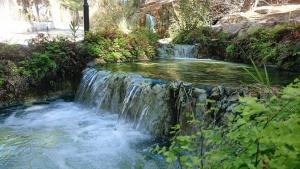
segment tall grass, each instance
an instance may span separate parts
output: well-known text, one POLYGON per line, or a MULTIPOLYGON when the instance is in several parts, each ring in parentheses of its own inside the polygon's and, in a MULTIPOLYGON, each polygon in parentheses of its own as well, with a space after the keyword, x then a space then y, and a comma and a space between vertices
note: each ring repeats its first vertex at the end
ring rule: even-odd
POLYGON ((255 71, 256 72, 251 72, 249 69, 245 68, 244 69, 247 73, 250 77, 251 76, 256 83, 270 87, 271 86, 270 84, 270 80, 266 66, 265 64, 264 67, 264 72, 262 73, 258 68, 254 61, 251 58, 251 62, 255 71))

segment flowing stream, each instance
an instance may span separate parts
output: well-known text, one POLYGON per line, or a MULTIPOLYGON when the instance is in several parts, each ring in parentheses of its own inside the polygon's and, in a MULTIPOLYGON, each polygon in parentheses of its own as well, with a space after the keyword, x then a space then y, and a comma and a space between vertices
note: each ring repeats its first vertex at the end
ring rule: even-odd
POLYGON ((147 168, 156 169, 159 164, 155 161, 150 159, 144 160, 147 156, 148 148, 152 140, 150 136, 135 129, 132 124, 119 119, 117 115, 103 111, 96 113, 94 109, 87 108, 73 102, 56 101, 49 104, 36 105, 25 108, 16 108, 16 110, 7 111, 3 116, 10 112, 10 116, 1 118, 0 129, 0 169, 80 169, 84 168, 89 169, 119 169, 147 168))
MULTIPOLYGON (((244 68, 250 68, 245 65, 207 60, 162 60, 160 61, 108 65, 100 68, 95 67, 84 69, 82 80, 77 92, 76 101, 68 102, 60 100, 48 103, 20 107, 16 107, 0 110, 0 169, 124 169, 162 169, 166 168, 160 157, 149 152, 150 147, 156 143, 154 137, 162 137, 167 135, 174 120, 180 118, 178 114, 174 113, 174 107, 178 101, 184 101, 187 93, 180 97, 180 91, 174 93, 178 88, 178 83, 170 81, 179 80, 186 82, 185 84, 192 83, 196 86, 207 85, 213 85, 238 86, 244 83, 251 83, 251 78, 245 72, 244 68)), ((287 84, 300 74, 295 73, 271 70, 270 77, 274 85, 287 84)), ((227 90, 216 87, 220 104, 224 109, 228 110, 236 98, 227 90)), ((208 92, 204 87, 191 95, 195 98, 195 105, 199 101, 206 102, 207 94, 214 95, 215 92, 208 92)), ((206 110, 201 108, 197 109, 193 107, 200 116, 206 110)), ((186 90, 193 91, 188 89, 188 84, 186 90)))

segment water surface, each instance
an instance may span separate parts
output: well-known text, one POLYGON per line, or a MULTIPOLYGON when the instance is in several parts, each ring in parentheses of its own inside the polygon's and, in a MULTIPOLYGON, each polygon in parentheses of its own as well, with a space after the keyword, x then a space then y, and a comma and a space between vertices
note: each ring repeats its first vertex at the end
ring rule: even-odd
MULTIPOLYGON (((125 63, 115 64, 109 64, 98 68, 111 71, 113 71, 137 73, 150 78, 170 80, 178 80, 192 83, 196 86, 201 84, 208 85, 217 85, 222 84, 228 86, 236 86, 245 83, 249 84, 255 82, 244 69, 247 68, 254 73, 254 69, 250 65, 232 63, 212 60, 188 59, 172 59, 168 60, 160 60, 148 62, 125 63)), ((296 73, 279 70, 272 68, 268 68, 268 73, 270 77, 270 80, 273 85, 285 85, 293 81, 295 78, 300 77, 300 73, 296 73)), ((261 69, 261 71, 263 75, 265 70, 261 69)))
POLYGON ((147 168, 151 169, 160 168, 158 163, 148 157, 147 153, 152 140, 150 136, 134 129, 131 124, 118 119, 117 115, 106 112, 95 113, 94 109, 85 108, 73 102, 58 101, 48 104, 31 106, 26 108, 18 108, 14 110, 1 111, 6 114, 6 117, 2 116, 0 123, 0 169, 130 169, 147 168))

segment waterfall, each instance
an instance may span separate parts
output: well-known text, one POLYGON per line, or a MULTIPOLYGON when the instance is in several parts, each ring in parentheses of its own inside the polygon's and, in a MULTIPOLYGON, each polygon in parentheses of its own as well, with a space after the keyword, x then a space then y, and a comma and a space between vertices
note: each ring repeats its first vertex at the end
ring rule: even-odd
POLYGON ((135 127, 140 129, 142 128, 155 135, 159 135, 164 132, 163 130, 168 123, 170 113, 169 104, 169 93, 168 84, 161 82, 157 82, 157 80, 148 79, 136 74, 130 74, 115 72, 114 73, 107 71, 99 71, 93 68, 88 68, 83 71, 83 76, 76 98, 79 103, 94 108, 100 112, 104 110, 118 114, 119 118, 125 119, 134 123, 135 127))
POLYGON ((150 31, 155 32, 156 32, 156 24, 155 17, 151 15, 147 14, 146 15, 146 25, 149 29, 150 31))
POLYGON ((195 58, 197 54, 197 47, 194 45, 174 45, 174 57, 177 58, 195 58))
POLYGON ((172 44, 164 43, 166 44, 161 43, 159 48, 158 51, 158 56, 161 58, 197 58, 198 52, 198 47, 195 45, 186 45, 172 44))
POLYGON ((189 83, 166 81, 151 79, 143 77, 139 74, 119 72, 114 72, 103 70, 98 70, 94 68, 88 68, 83 71, 83 76, 76 95, 76 101, 82 105, 93 109, 98 113, 109 112, 117 115, 120 121, 126 121, 131 122, 136 129, 147 131, 152 135, 163 139, 169 132, 172 125, 179 123, 185 123, 186 118, 185 113, 189 112, 193 112, 198 119, 203 119, 206 111, 207 98, 215 100, 215 106, 224 114, 224 112, 232 112, 237 104, 239 96, 243 96, 244 89, 233 89, 220 86, 211 87, 207 86, 202 89, 195 88, 189 83))

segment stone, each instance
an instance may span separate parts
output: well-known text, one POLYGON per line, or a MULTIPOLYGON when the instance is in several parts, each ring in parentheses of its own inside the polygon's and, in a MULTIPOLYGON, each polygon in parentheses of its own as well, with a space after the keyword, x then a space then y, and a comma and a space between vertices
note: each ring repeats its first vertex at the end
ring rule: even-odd
POLYGON ((215 87, 212 89, 210 97, 214 99, 218 99, 222 97, 224 94, 224 87, 222 86, 217 86, 219 87, 215 87))
POLYGON ((270 10, 268 9, 260 9, 253 11, 260 14, 266 14, 270 13, 270 10))
POLYGON ((234 93, 233 95, 229 96, 227 100, 230 102, 235 102, 239 101, 239 97, 240 97, 238 93, 234 93))
POLYGON ((243 22, 247 22, 248 20, 247 18, 237 13, 237 14, 228 15, 224 17, 218 21, 217 25, 232 24, 240 23, 243 22))

